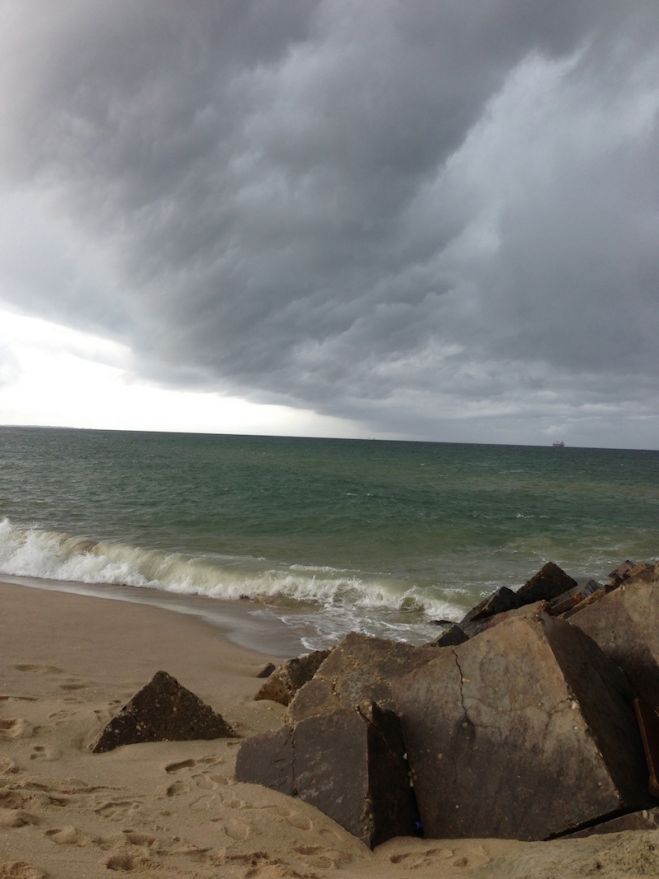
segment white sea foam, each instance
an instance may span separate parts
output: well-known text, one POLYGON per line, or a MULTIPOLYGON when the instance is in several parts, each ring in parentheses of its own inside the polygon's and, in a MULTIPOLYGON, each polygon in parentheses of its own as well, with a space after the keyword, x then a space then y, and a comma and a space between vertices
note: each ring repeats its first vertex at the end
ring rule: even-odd
POLYGON ((456 617, 459 611, 456 605, 442 599, 428 596, 395 580, 324 566, 298 565, 270 565, 257 558, 245 560, 243 565, 224 567, 219 556, 195 556, 178 552, 170 552, 32 528, 15 528, 8 519, 0 520, 0 572, 11 575, 73 581, 91 584, 119 584, 222 599, 235 599, 245 596, 280 602, 296 602, 321 606, 327 610, 350 609, 350 617, 358 609, 362 618, 367 611, 411 611, 422 617, 456 617))
POLYGON ((293 564, 289 566, 291 571, 306 571, 328 573, 355 573, 349 569, 342 568, 338 568, 331 566, 322 566, 299 564, 293 564))

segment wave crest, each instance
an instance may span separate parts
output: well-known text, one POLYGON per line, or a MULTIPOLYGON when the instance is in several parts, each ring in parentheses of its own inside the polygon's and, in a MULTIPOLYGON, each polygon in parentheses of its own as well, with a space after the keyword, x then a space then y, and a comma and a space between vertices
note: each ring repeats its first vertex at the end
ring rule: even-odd
POLYGON ((168 592, 224 599, 248 598, 319 605, 325 608, 347 607, 368 610, 413 611, 428 617, 452 617, 458 612, 455 605, 439 598, 431 597, 400 581, 330 567, 295 564, 274 566, 259 558, 240 559, 218 556, 195 556, 180 552, 171 552, 33 528, 17 528, 6 518, 0 521, 0 571, 10 575, 80 582, 90 584, 113 584, 164 590, 168 592))

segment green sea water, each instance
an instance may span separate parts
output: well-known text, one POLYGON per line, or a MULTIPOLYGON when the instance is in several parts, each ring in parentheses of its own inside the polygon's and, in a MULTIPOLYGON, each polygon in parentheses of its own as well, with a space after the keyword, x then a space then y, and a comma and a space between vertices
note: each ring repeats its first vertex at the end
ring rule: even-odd
POLYGON ((224 599, 248 596, 257 600, 254 613, 270 613, 293 625, 303 620, 315 634, 307 646, 328 642, 352 628, 416 641, 428 636, 430 618, 458 616, 484 593, 500 585, 519 586, 545 562, 553 559, 575 577, 602 577, 623 558, 656 559, 659 546, 659 452, 592 449, 146 433, 30 428, 0 428, 0 574, 97 584, 120 583, 131 587, 224 599))

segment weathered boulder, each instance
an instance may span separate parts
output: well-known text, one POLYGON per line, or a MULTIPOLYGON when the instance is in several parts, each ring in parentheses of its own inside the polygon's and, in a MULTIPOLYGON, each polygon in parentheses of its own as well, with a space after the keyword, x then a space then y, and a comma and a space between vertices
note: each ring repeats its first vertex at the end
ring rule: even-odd
POLYGON ((551 601, 557 598, 562 594, 578 586, 577 581, 565 573, 559 566, 552 562, 548 562, 531 578, 521 587, 517 590, 516 594, 520 604, 530 604, 541 600, 551 601))
POLYGON ((469 637, 461 627, 457 624, 453 624, 445 630, 440 637, 433 642, 435 646, 439 646, 443 647, 448 646, 455 646, 466 641, 469 637))
POLYGON ((289 659, 273 671, 256 695, 254 700, 269 700, 288 706, 297 691, 312 679, 319 667, 329 655, 330 650, 322 650, 289 659))
POLYGON ((625 579, 625 582, 635 581, 654 582, 659 581, 659 561, 651 563, 645 563, 634 566, 625 579))
POLYGON ((261 668, 261 670, 257 673, 256 677, 260 679, 265 679, 270 677, 276 669, 276 665, 272 663, 268 663, 261 668))
POLYGON ((540 601, 551 601, 568 591, 578 586, 577 581, 572 578, 553 562, 548 562, 538 572, 516 591, 504 586, 487 596, 467 613, 460 621, 460 625, 469 638, 486 628, 489 621, 497 616, 540 601))
POLYGON ((311 681, 299 690, 289 706, 289 716, 292 721, 299 721, 311 716, 344 708, 351 708, 365 701, 375 701, 382 707, 389 707, 391 680, 424 664, 437 655, 437 647, 431 644, 415 647, 405 643, 358 634, 350 632, 330 654, 311 681))
POLYGON ((472 625, 503 612, 518 608, 522 604, 514 591, 504 586, 487 596, 467 613, 460 622, 460 626, 464 628, 467 627, 471 628, 470 634, 476 631, 472 625))
POLYGON ((235 736, 234 732, 221 716, 166 672, 158 671, 147 685, 138 691, 132 698, 108 723, 91 749, 95 753, 106 752, 123 745, 147 742, 203 739, 207 740, 235 736))
POLYGON ((549 612, 553 615, 560 615, 568 612, 572 612, 577 608, 585 601, 592 603, 602 597, 606 594, 606 589, 603 585, 590 578, 588 581, 577 586, 560 595, 555 599, 550 602, 549 612))
POLYGON ((476 633, 490 629, 513 618, 528 618, 535 619, 539 613, 548 611, 548 602, 540 601, 529 605, 523 605, 520 607, 498 614, 483 621, 478 624, 478 628, 476 633))
POLYGON ((594 603, 578 608, 570 616, 570 623, 578 627, 597 642, 602 651, 625 671, 637 695, 654 708, 659 707, 659 580, 646 581, 642 575, 639 579, 629 579, 594 603))
MULTIPOLYGON (((465 638, 461 640, 457 640, 456 643, 462 643, 472 637, 484 631, 492 628, 512 618, 531 616, 532 617, 541 611, 546 612, 550 611, 548 602, 540 601, 530 605, 525 605, 501 612, 472 623, 465 624, 463 631, 465 634, 465 638)), ((457 646, 455 645, 441 644, 439 639, 433 642, 437 646, 457 646)))
POLYGON ((631 560, 627 559, 620 564, 612 571, 608 575, 611 584, 615 589, 625 578, 629 576, 630 572, 635 568, 637 563, 631 560))
POLYGON ((237 781, 261 784, 300 798, 319 809, 371 848, 392 837, 415 835, 417 815, 398 718, 393 712, 381 710, 374 702, 309 718, 294 725, 247 740, 242 745, 237 758, 235 777, 237 781))
POLYGON ((627 560, 609 574, 610 580, 609 591, 616 588, 622 583, 641 580, 648 582, 659 580, 659 562, 655 563, 637 563, 627 560))
POLYGON ((620 670, 578 628, 531 607, 524 613, 519 612, 457 647, 440 649, 436 658, 392 683, 392 695, 396 713, 400 716, 424 835, 437 838, 498 837, 538 840, 574 828, 621 808, 642 808, 647 803, 647 777, 640 738, 632 710, 628 683, 620 670))

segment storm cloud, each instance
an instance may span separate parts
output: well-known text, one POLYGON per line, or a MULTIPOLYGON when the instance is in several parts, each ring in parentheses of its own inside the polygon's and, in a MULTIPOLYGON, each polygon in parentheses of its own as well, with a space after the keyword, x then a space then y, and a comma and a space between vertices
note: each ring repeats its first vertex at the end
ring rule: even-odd
POLYGON ((656 0, 547 2, 543 0, 412 0, 223 0, 126 0, 110 3, 93 0, 6 0, 0 3, 0 174, 3 190, 0 298, 14 307, 110 337, 131 347, 138 373, 167 386, 230 392, 255 401, 281 403, 347 419, 370 433, 439 439, 505 440, 555 435, 592 443, 622 418, 643 436, 656 436, 659 401, 659 132, 659 22, 656 0))

